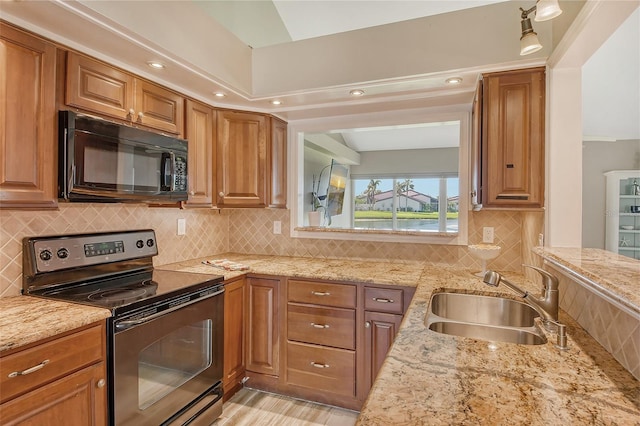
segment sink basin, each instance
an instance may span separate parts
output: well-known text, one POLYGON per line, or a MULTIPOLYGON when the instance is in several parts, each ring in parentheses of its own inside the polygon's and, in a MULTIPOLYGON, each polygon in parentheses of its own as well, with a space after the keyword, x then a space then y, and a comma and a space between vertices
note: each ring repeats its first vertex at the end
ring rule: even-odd
POLYGON ((514 300, 500 297, 450 292, 435 293, 431 298, 430 311, 434 314, 443 318, 455 321, 501 326, 524 327, 530 327, 534 325, 534 318, 539 317, 538 313, 528 304, 514 300))
POLYGON ((533 320, 540 315, 530 306, 515 300, 494 296, 488 296, 451 292, 441 292, 434 294, 431 298, 429 311, 425 320, 426 325, 430 330, 441 333, 484 340, 530 345, 545 344, 547 340, 544 334, 533 320))

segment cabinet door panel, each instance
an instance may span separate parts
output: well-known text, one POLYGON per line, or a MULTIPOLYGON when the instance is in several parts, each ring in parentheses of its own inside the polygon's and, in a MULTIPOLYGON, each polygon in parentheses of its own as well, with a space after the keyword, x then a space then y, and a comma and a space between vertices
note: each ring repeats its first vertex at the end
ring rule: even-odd
POLYGON ((187 121, 185 131, 185 136, 188 141, 189 156, 188 161, 188 175, 189 193, 187 205, 194 205, 211 206, 212 202, 212 189, 213 179, 212 175, 213 149, 213 140, 215 132, 214 128, 215 122, 215 113, 213 109, 203 104, 188 99, 186 104, 187 116, 187 121))
POLYGON ((482 93, 483 107, 482 138, 481 151, 482 159, 481 174, 482 202, 486 207, 544 207, 544 68, 490 74, 484 76, 482 93))
POLYGON ((57 180, 56 172, 55 97, 55 66, 56 50, 54 46, 44 41, 26 34, 0 23, 0 97, 3 101, 0 110, 0 208, 25 207, 54 208, 57 204, 56 186, 57 180))
POLYGON ((130 111, 134 106, 134 77, 128 74, 102 63, 74 53, 69 51, 67 59, 66 101, 68 105, 110 116, 121 119, 131 119, 130 111))
POLYGON ((365 333, 365 359, 366 357, 365 365, 369 369, 365 374, 365 385, 367 390, 370 388, 378 373, 394 340, 404 316, 391 314, 374 312, 365 312, 365 322, 367 325, 365 333))
POLYGON ((136 100, 135 104, 136 116, 134 119, 136 123, 179 135, 184 134, 184 98, 177 94, 154 84, 138 79, 136 82, 136 100))
POLYGON ((271 136, 269 144, 270 146, 269 152, 270 158, 269 165, 270 169, 267 175, 270 179, 269 202, 269 207, 280 208, 285 208, 287 201, 287 124, 279 120, 271 118, 271 136))
POLYGON ((251 278, 247 280, 248 290, 248 304, 249 315, 247 337, 247 359, 246 368, 250 371, 277 376, 279 371, 279 318, 278 314, 279 292, 279 280, 275 280, 259 278, 251 278))
POLYGON ((65 425, 76 426, 93 425, 100 426, 106 424, 106 386, 97 384, 100 380, 105 378, 103 362, 84 369, 8 402, 0 405, 0 423, 7 426, 12 425, 65 425))
POLYGON ((259 114, 224 111, 217 111, 217 123, 217 205, 229 207, 266 207, 266 117, 259 114))
POLYGON ((234 390, 238 388, 245 374, 245 346, 244 342, 245 330, 245 310, 246 290, 245 279, 243 278, 225 285, 224 338, 224 387, 225 399, 229 398, 234 390))

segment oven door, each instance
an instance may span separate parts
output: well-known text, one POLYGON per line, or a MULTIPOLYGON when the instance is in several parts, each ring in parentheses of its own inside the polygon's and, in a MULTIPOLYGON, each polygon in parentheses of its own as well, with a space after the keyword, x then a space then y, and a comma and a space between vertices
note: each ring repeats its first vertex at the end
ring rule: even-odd
MULTIPOLYGON (((124 319, 114 321, 112 408, 111 413, 112 423, 119 426, 130 425, 159 425, 191 406, 202 406, 201 400, 210 400, 211 388, 222 380, 223 358, 223 291, 212 296, 172 308, 159 314, 152 314, 148 318, 124 319)), ((222 397, 221 391, 219 397, 199 411, 212 422, 221 413, 222 397), (214 411, 213 402, 219 403, 214 411)))

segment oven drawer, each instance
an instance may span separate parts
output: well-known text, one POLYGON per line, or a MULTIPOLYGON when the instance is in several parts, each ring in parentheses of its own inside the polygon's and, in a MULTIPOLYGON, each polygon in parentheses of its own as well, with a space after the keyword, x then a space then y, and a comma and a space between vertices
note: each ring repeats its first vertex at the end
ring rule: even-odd
POLYGON ((356 286, 345 284, 339 284, 311 281, 288 280, 288 302, 295 302, 337 307, 348 308, 356 308, 356 286))
POLYGON ((1 391, 0 402, 6 401, 60 378, 89 365, 99 362, 103 359, 103 341, 106 332, 101 324, 57 339, 1 358, 0 365, 0 387, 1 391), (19 372, 23 374, 15 374, 19 372))
POLYGON ((289 340, 311 343, 348 349, 355 349, 355 311, 350 309, 315 307, 290 303, 288 305, 288 319, 287 323, 288 327, 287 336, 289 340))
POLYGON ((365 299, 365 310, 369 311, 384 312, 400 314, 404 314, 404 305, 403 301, 404 293, 404 289, 395 289, 371 287, 365 287, 364 291, 365 299))
POLYGON ((323 391, 355 398, 355 351, 324 347, 301 343, 287 342, 287 380, 288 384, 312 389, 316 391, 323 391))

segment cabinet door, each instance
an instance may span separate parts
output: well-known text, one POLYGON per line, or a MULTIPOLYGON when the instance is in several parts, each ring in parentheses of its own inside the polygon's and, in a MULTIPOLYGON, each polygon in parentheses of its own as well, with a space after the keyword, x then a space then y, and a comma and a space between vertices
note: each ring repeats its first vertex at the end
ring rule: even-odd
POLYGON ((56 50, 54 46, 40 39, 30 36, 0 22, 0 97, 2 101, 0 112, 0 208, 55 208, 57 204, 56 147, 57 143, 55 131, 56 116, 55 97, 55 66, 56 50))
POLYGON ((68 52, 67 61, 66 92, 66 104, 75 107, 124 120, 131 120, 133 116, 135 84, 134 76, 97 61, 72 52, 68 52))
POLYGON ((363 380, 365 388, 368 392, 379 371, 394 340, 403 318, 403 315, 374 312, 365 312, 365 376, 363 380))
POLYGON ((212 206, 212 189, 213 179, 212 175, 213 155, 213 139, 215 135, 215 111, 206 105, 187 99, 186 106, 187 121, 185 131, 185 137, 188 141, 189 156, 188 161, 188 178, 189 192, 187 206, 212 206))
POLYGON ((241 387, 242 381, 245 375, 245 346, 244 342, 245 332, 245 317, 246 283, 244 277, 235 281, 225 284, 224 319, 224 375, 223 379, 225 400, 229 398, 241 387))
POLYGON ((248 278, 247 282, 248 288, 248 306, 249 314, 247 336, 247 358, 246 367, 248 371, 276 376, 279 372, 279 312, 278 308, 279 300, 279 291, 280 279, 248 278))
POLYGON ((73 426, 96 425, 106 425, 107 419, 106 401, 105 370, 104 364, 102 362, 81 370, 0 405, 0 424, 7 425, 25 424, 42 425, 68 425, 73 426))
POLYGON ((269 142, 269 162, 268 160, 269 170, 267 174, 270 181, 269 196, 269 206, 276 208, 286 208, 287 198, 287 123, 271 117, 271 136, 269 142))
POLYGON ((482 150, 483 159, 482 174, 483 205, 490 207, 520 207, 541 208, 544 204, 544 136, 545 74, 543 68, 531 69, 485 75, 483 79, 483 105, 482 150))
POLYGON ((136 80, 135 116, 133 119, 136 123, 181 136, 184 132, 184 98, 178 94, 152 83, 139 79, 136 80))
POLYGON ((220 110, 217 114, 217 161, 216 165, 217 183, 217 197, 216 206, 221 207, 266 207, 266 140, 267 120, 264 115, 220 110))

